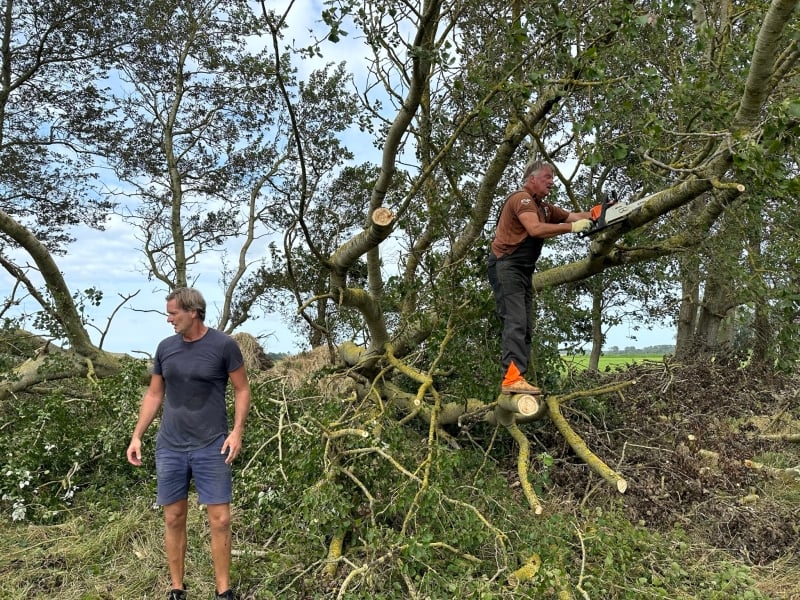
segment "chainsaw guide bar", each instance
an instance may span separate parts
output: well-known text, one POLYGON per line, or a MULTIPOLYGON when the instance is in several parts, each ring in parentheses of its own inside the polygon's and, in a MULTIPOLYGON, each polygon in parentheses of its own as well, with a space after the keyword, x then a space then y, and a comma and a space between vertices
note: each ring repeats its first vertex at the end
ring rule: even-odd
POLYGON ((593 225, 589 230, 583 233, 584 236, 591 236, 613 225, 619 224, 623 222, 633 213, 644 205, 652 196, 647 196, 636 201, 624 204, 617 202, 612 202, 604 201, 601 205, 600 216, 593 220, 593 225))

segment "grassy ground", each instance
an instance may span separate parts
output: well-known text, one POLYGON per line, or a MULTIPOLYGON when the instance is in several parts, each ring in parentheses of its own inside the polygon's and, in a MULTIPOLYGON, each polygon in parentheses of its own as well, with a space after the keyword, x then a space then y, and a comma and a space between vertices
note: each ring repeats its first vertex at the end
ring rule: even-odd
MULTIPOLYGON (((624 368, 633 364, 645 362, 659 362, 663 360, 663 355, 635 354, 637 355, 601 355, 598 368, 599 371, 605 371, 611 369, 624 368)), ((574 369, 585 369, 588 367, 589 357, 587 353, 582 355, 563 355, 562 357, 564 364, 574 369)))
MULTIPOLYGON (((715 600, 796 599, 797 560, 785 559, 757 569, 747 568, 736 558, 679 531, 665 537, 624 521, 614 510, 579 510, 574 506, 562 505, 558 512, 526 524, 520 522, 516 533, 506 541, 514 547, 529 528, 540 528, 540 551, 544 564, 532 580, 511 586, 498 584, 509 575, 498 572, 499 581, 470 576, 470 563, 480 559, 425 560, 431 573, 413 581, 421 587, 426 579, 440 579, 435 593, 416 597, 443 600, 450 598, 577 600, 584 598, 625 599, 715 600)), ((77 514, 62 524, 49 526, 17 525, 5 529, 0 537, 0 588, 8 598, 76 600, 163 600, 169 588, 162 543, 163 525, 160 514, 141 498, 132 498, 128 510, 100 515, 77 514)), ((411 597, 404 588, 369 594, 354 584, 351 594, 337 595, 335 586, 327 589, 320 571, 324 563, 306 555, 306 563, 294 563, 303 553, 314 554, 313 544, 285 558, 284 566, 293 576, 278 572, 276 556, 284 551, 279 544, 260 546, 236 538, 232 574, 235 585, 251 600, 284 600, 394 598, 411 597)), ((208 535, 203 512, 195 505, 190 508, 187 576, 190 598, 213 598, 212 571, 209 558, 208 535)), ((384 578, 389 568, 379 562, 367 566, 373 580, 384 578)), ((235 515, 235 528, 246 529, 241 515, 235 515)), ((520 554, 520 565, 530 556, 520 554)), ((404 559, 413 564, 413 556, 404 559)), ((481 560, 492 562, 488 555, 481 560)))
MULTIPOLYGON (((635 379, 638 383, 612 395, 581 398, 563 407, 564 415, 590 448, 625 475, 631 486, 622 496, 578 460, 551 423, 527 423, 521 428, 531 441, 529 477, 546 510, 535 517, 521 492, 517 442, 478 420, 444 432, 432 445, 430 483, 422 493, 419 478, 427 459, 428 428, 415 422, 400 427, 393 414, 375 431, 365 416, 379 405, 326 389, 324 379, 308 382, 309 365, 293 370, 307 375, 294 381, 276 372, 254 384, 254 402, 243 454, 235 472, 233 584, 250 600, 448 600, 454 598, 572 600, 799 600, 800 564, 796 550, 800 482, 783 477, 800 459, 799 445, 758 436, 762 433, 800 430, 794 382, 782 386, 714 366, 680 372, 653 356, 608 357, 609 374, 575 375, 575 386, 584 389, 609 380, 635 379), (333 532, 345 532, 342 555, 332 564, 328 557, 333 532), (744 458, 772 467, 772 475, 746 467, 744 458), (368 435, 328 436, 333 426, 345 433, 369 429, 368 435), (616 372, 616 365, 634 362, 636 368, 616 372), (698 448, 686 446, 690 433, 698 448)), ((153 507, 153 484, 143 471, 121 468, 78 490, 73 504, 50 524, 1 522, 0 533, 0 597, 71 600, 164 600, 169 587, 163 547, 163 515, 153 507)), ((206 515, 191 498, 186 576, 191 600, 214 597, 206 515)), ((126 438, 114 427, 103 455, 104 469, 123 463, 126 438)), ((49 419, 27 431, 16 421, 15 446, 29 447, 51 427, 49 419)), ((99 412, 93 403, 86 419, 99 412)))
MULTIPOLYGON (((142 498, 131 497, 125 511, 101 511, 91 514, 85 506, 63 523, 49 526, 17 525, 7 527, 0 538, 0 589, 12 598, 75 600, 145 600, 165 598, 168 588, 163 547, 163 520, 160 510, 152 509, 152 503, 142 498)), ((187 566, 192 575, 192 598, 213 598, 212 573, 209 557, 208 534, 203 513, 194 506, 189 515, 190 536, 187 566)))

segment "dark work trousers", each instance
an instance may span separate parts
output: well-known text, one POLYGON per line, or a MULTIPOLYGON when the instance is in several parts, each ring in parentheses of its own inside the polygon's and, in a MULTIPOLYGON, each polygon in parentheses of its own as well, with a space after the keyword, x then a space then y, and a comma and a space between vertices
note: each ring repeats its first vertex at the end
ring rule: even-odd
POLYGON ((501 354, 504 375, 512 360, 523 375, 527 371, 531 349, 532 331, 532 279, 538 254, 535 258, 525 252, 518 256, 514 254, 497 259, 490 251, 487 262, 488 278, 494 294, 497 314, 502 323, 501 354))

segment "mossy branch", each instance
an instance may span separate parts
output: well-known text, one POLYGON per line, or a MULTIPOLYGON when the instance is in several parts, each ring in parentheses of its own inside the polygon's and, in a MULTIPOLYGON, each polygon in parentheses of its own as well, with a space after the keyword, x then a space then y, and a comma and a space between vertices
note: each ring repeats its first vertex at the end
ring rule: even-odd
MULTIPOLYGON (((420 403, 429 389, 434 399, 429 424, 427 445, 428 451, 426 457, 422 464, 423 470, 422 484, 418 490, 406 514, 401 531, 404 534, 419 508, 420 503, 430 484, 430 473, 438 448, 436 441, 436 434, 438 429, 438 417, 441 407, 441 398, 433 383, 433 377, 432 373, 436 372, 439 363, 444 356, 444 352, 453 336, 452 317, 451 313, 446 332, 438 351, 437 355, 431 364, 429 371, 425 374, 419 373, 417 380, 420 384, 417 393, 417 398, 420 403)), ((394 359, 390 344, 386 349, 390 360, 394 359)))
POLYGON ((329 545, 326 563, 323 570, 323 574, 331 579, 335 576, 339 560, 342 555, 343 544, 345 535, 345 530, 338 530, 333 536, 329 545))
POLYGON ((532 579, 538 572, 541 566, 542 562, 540 557, 537 553, 533 553, 526 561, 523 565, 511 574, 508 579, 508 583, 513 587, 516 587, 522 583, 532 579))
MULTIPOLYGON (((609 467, 597 456, 591 451, 583 440, 569 425, 561 413, 559 397, 549 395, 546 399, 549 415, 554 424, 573 450, 584 462, 604 479, 615 487, 621 494, 627 490, 627 483, 621 474, 614 471, 609 467)), ((575 393, 569 396, 575 397, 575 393)))
POLYGON ((743 184, 735 182, 725 182, 715 177, 711 177, 711 182, 714 188, 718 189, 731 190, 741 193, 745 191, 745 187, 743 184))
POLYGON ((530 445, 526 436, 513 421, 510 425, 505 425, 513 439, 517 442, 518 448, 518 454, 517 465, 518 475, 523 492, 534 514, 539 515, 543 514, 543 508, 529 480, 528 473, 528 468, 530 460, 530 445))
POLYGON ((382 449, 378 447, 370 447, 366 448, 357 448, 343 451, 342 454, 354 456, 373 453, 380 455, 384 458, 396 469, 404 475, 418 483, 422 484, 422 480, 416 475, 401 465, 397 460, 382 449))

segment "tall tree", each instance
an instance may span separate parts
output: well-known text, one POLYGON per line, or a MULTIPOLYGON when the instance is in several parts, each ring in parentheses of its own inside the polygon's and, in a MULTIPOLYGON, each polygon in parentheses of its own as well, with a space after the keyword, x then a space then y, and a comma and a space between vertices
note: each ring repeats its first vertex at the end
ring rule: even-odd
MULTIPOLYGON (((686 298, 707 298, 708 315, 686 309, 680 321, 717 340, 724 317, 715 323, 713 311, 728 310, 730 280, 716 265, 734 272, 742 250, 759 241, 754 225, 763 223, 774 239, 790 237, 792 211, 779 205, 796 187, 796 155, 790 137, 797 131, 797 0, 774 0, 767 6, 743 2, 642 4, 619 0, 551 4, 472 0, 372 1, 332 0, 321 14, 328 34, 295 51, 296 57, 322 56, 355 28, 371 53, 357 96, 370 119, 358 122, 374 136, 374 175, 336 178, 348 156, 337 136, 354 119, 354 96, 343 93, 344 68, 300 86, 284 48, 285 17, 265 9, 257 20, 244 2, 167 3, 157 0, 139 9, 119 69, 132 94, 120 102, 126 122, 103 147, 120 180, 135 190, 139 202, 126 214, 139 219, 152 275, 166 286, 191 282, 192 259, 244 235, 237 265, 223 275, 231 308, 226 327, 243 322, 273 284, 248 262, 248 245, 275 223, 285 232, 283 252, 295 301, 315 328, 323 327, 354 385, 341 414, 323 424, 325 481, 371 508, 373 498, 361 478, 382 456, 384 421, 402 413, 402 423, 418 418, 427 424, 427 441, 416 469, 392 463, 414 495, 396 535, 408 536, 431 488, 442 439, 466 417, 501 425, 518 448, 519 482, 533 510, 542 512, 527 476, 531 443, 518 425, 548 414, 579 450, 552 394, 545 406, 497 396, 489 293, 483 278, 487 240, 500 198, 519 183, 521 166, 534 154, 558 165, 559 203, 587 209, 609 185, 648 198, 641 208, 589 240, 572 239, 584 250, 574 261, 561 254, 533 277, 544 341, 588 335, 590 320, 577 288, 598 274, 673 257, 687 258, 686 298), (322 227, 327 200, 318 193, 341 183, 346 189, 330 229, 322 227), (773 212, 749 216, 754 228, 737 229, 738 216, 762 202, 773 212), (331 310, 358 319, 349 331, 328 327, 331 310), (754 178, 760 189, 775 188, 760 199, 750 195, 754 178), (247 50, 262 35, 270 50, 247 50), (759 161, 772 152, 781 156, 765 164, 759 161)), ((39 265, 53 296, 68 312, 70 294, 47 250, 29 229, 0 212, 0 230, 39 265)), ((91 345, 79 322, 64 315, 61 320, 74 347, 73 374, 109 358, 91 345)), ((774 270, 778 277, 759 281, 775 285, 771 318, 788 312, 796 321, 796 276, 774 270)), ((2 381, 0 399, 35 383, 41 363, 33 359, 2 381)), ((349 520, 362 521, 354 509, 337 516, 328 562, 336 566, 349 520)), ((762 264, 797 255, 784 243, 757 257, 762 264)), ((598 460, 589 462, 621 492, 627 482, 598 460)), ((546 390, 562 385, 554 369, 541 369, 546 390)), ((539 362, 554 361, 555 344, 541 342, 539 362)), ((91 132, 70 120, 70 139, 82 140, 91 132)), ((92 122, 116 124, 98 115, 92 122)))
POLYGON ((716 235, 718 218, 742 200, 742 173, 734 161, 763 130, 757 113, 788 98, 785 77, 796 61, 791 40, 782 33, 796 3, 776 1, 763 13, 750 12, 742 34, 708 56, 708 33, 692 34, 692 15, 680 6, 661 6, 657 14, 622 3, 607 3, 606 10, 587 13, 576 6, 550 16, 551 7, 527 7, 518 17, 505 5, 429 2, 421 12, 359 13, 354 17, 377 53, 370 71, 386 85, 385 96, 397 106, 394 119, 386 122, 381 173, 366 211, 369 216, 381 206, 400 148, 414 140, 419 167, 402 202, 388 206, 394 217, 391 226, 376 222, 333 255, 332 291, 342 304, 363 311, 366 322, 374 324, 366 354, 379 354, 387 343, 408 352, 441 323, 442 313, 429 303, 448 276, 463 278, 456 268, 482 235, 494 202, 515 175, 508 167, 538 153, 556 161, 578 160, 578 168, 560 174, 567 200, 586 206, 599 183, 610 178, 651 190, 648 202, 621 227, 612 228, 594 238, 586 257, 536 275, 537 288, 581 280, 612 266, 622 266, 683 252, 716 235), (384 291, 378 246, 391 232, 407 234, 404 225, 422 214, 426 229, 407 243, 412 251, 404 273, 404 289, 426 289, 424 294, 405 297, 395 335, 386 330, 385 319, 374 319, 384 291), (367 257, 370 285, 357 293, 342 275, 360 254, 367 257), (420 257, 442 256, 435 280, 427 281, 420 257), (581 166, 592 168, 602 160, 613 173, 600 173, 596 182, 578 175, 581 166), (711 74, 686 58, 693 53, 716 64, 711 74), (627 229, 650 225, 653 236, 624 237, 627 229), (672 232, 662 228, 658 218, 671 213, 676 221, 672 232), (394 44, 406 38, 406 54, 397 51, 394 44), (448 210, 438 221, 430 206, 448 210), (678 39, 682 47, 664 55, 663 46, 674 48, 678 39), (398 33, 409 29, 417 34, 412 40, 398 33), (580 133, 592 130, 596 138, 586 141, 580 133), (431 203, 427 191, 435 190, 438 198, 431 203), (710 89, 723 93, 714 103, 710 89), (520 35, 527 43, 510 43, 520 35))
MULTIPOLYGON (((0 172, 0 264, 15 285, 8 287, 15 293, 27 294, 42 306, 39 319, 52 325, 56 336, 65 340, 77 353, 89 357, 97 356, 74 298, 54 259, 65 251, 71 239, 70 228, 80 223, 100 230, 111 206, 95 189, 97 175, 88 151, 92 143, 107 133, 96 121, 106 108, 107 91, 100 87, 109 59, 128 34, 126 7, 116 2, 71 2, 49 3, 8 0, 2 6, 2 46, 0 50, 0 162, 4 166, 0 172)), ((6 305, 20 300, 12 296, 4 299, 6 305)))
POLYGON ((144 27, 120 64, 119 71, 124 93, 116 98, 124 113, 125 121, 109 123, 118 132, 104 151, 128 189, 122 202, 125 218, 140 230, 147 273, 168 288, 191 284, 193 266, 218 254, 225 297, 217 327, 230 332, 248 319, 254 303, 269 290, 246 280, 254 273, 270 235, 291 229, 293 203, 285 201, 299 194, 310 196, 324 173, 350 156, 333 136, 351 122, 354 103, 344 90, 348 77, 341 67, 320 69, 298 85, 287 60, 275 43, 263 43, 280 34, 280 25, 271 30, 243 1, 215 0, 199 5, 193 2, 150 3, 140 17, 144 27), (302 191, 298 167, 302 155, 312 185, 302 191), (292 98, 291 112, 286 110, 285 98, 292 98))
POLYGON ((204 3, 182 2, 153 2, 143 5, 138 18, 143 27, 122 54, 117 71, 121 87, 114 100, 121 108, 123 120, 109 119, 115 134, 102 150, 125 187, 120 202, 124 217, 138 228, 149 275, 168 288, 190 284, 192 266, 210 255, 224 253, 232 239, 236 239, 232 272, 225 273, 228 305, 237 283, 249 265, 248 249, 264 231, 258 227, 267 209, 260 198, 265 181, 281 161, 281 151, 269 131, 277 125, 271 108, 276 102, 272 81, 272 59, 267 51, 251 52, 247 41, 264 33, 244 2, 212 0, 204 3))
MULTIPOLYGON (((328 275, 328 290, 318 299, 358 313, 364 324, 364 348, 342 347, 348 361, 366 355, 365 373, 424 345, 436 356, 435 343, 463 312, 459 288, 479 290, 488 227, 498 201, 520 178, 516 168, 535 154, 557 163, 561 188, 558 203, 586 209, 608 185, 649 194, 648 202, 625 222, 592 238, 583 257, 536 274, 536 289, 581 281, 611 267, 622 267, 707 247, 725 227, 726 215, 746 202, 754 149, 772 149, 781 134, 777 122, 794 128, 796 50, 788 31, 796 26, 795 1, 783 0, 745 11, 675 5, 641 6, 615 0, 589 6, 578 3, 555 7, 517 3, 430 0, 414 11, 404 4, 332 2, 323 14, 328 36, 302 47, 303 56, 323 54, 355 27, 373 53, 359 97, 371 114, 379 169, 361 209, 364 227, 330 252, 314 242, 313 203, 321 171, 313 161, 335 169, 342 150, 314 154, 320 134, 348 126, 349 118, 337 119, 343 105, 329 104, 330 112, 302 110, 303 97, 294 95, 290 58, 280 50, 286 17, 263 9, 259 20, 236 10, 244 4, 213 3, 200 6, 154 2, 136 13, 142 46, 129 48, 123 72, 136 94, 125 99, 129 129, 120 133, 111 159, 147 203, 128 205, 129 216, 141 219, 152 273, 166 284, 189 282, 192 256, 246 231, 248 219, 228 202, 237 197, 265 222, 277 211, 257 212, 271 201, 260 198, 264 184, 292 220, 292 228, 299 233, 284 255, 302 251, 307 262, 328 275), (266 81, 277 85, 282 105, 278 113, 247 112, 257 100, 279 103, 266 81), (245 53, 243 42, 264 34, 271 51, 245 53), (230 28, 216 21, 217 10, 234 14, 230 28), (185 42, 207 41, 207 50, 190 51, 185 42), (387 280, 385 265, 398 264, 398 276, 387 280), (222 85, 230 87, 230 105, 220 103, 222 85), (160 37, 150 23, 166 28, 173 37, 160 37), (155 126, 167 134, 159 147, 155 126), (144 107, 140 99, 159 100, 144 107), (261 127, 250 128, 249 116, 261 127)), ((245 319, 261 291, 257 286, 239 302, 231 295, 228 327, 245 319)), ((223 276, 232 291, 250 262, 241 259, 223 276)), ((792 149, 786 143, 780 149, 788 160, 792 149)), ((778 175, 764 172, 763 183, 778 175)))

